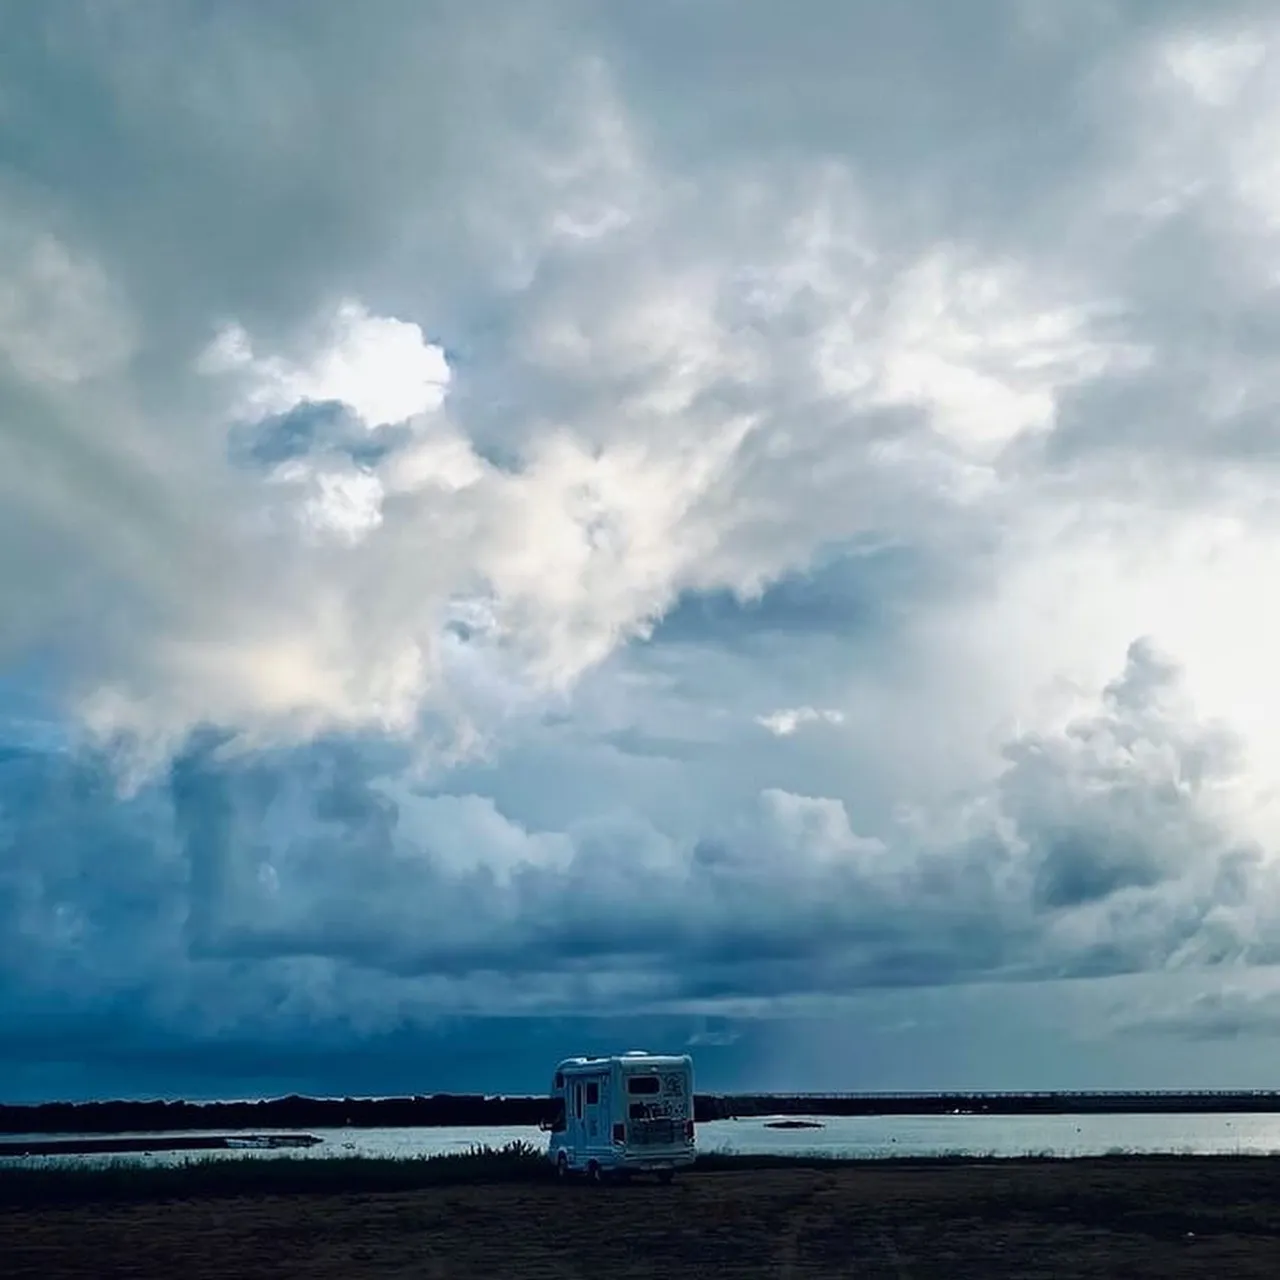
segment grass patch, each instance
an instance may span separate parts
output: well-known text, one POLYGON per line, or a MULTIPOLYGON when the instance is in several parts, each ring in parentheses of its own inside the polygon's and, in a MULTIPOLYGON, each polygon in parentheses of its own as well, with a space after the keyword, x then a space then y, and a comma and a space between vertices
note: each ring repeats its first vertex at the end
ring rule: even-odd
MULTIPOLYGON (((149 1202, 206 1197, 332 1195, 400 1192, 433 1187, 548 1182, 557 1176, 540 1146, 519 1140, 499 1147, 479 1145, 462 1152, 406 1157, 325 1156, 194 1157, 176 1164, 149 1165, 125 1157, 89 1164, 60 1161, 41 1166, 23 1165, 0 1168, 0 1207, 75 1205, 94 1202, 149 1202)), ((695 1165, 680 1176, 761 1171, 879 1168, 938 1170, 950 1167, 986 1165, 1007 1168, 1045 1164, 1089 1166, 1098 1172, 1140 1164, 1168 1165, 1172 1169, 1191 1163, 1221 1167, 1275 1163, 1280 1180, 1280 1160, 1265 1153, 1215 1156, 1157 1155, 1118 1151, 1099 1157, 1068 1157, 1032 1152, 1016 1156, 964 1153, 933 1155, 840 1156, 817 1153, 746 1154, 721 1150, 700 1154, 695 1165)), ((1019 1189, 1012 1198, 1020 1202, 1028 1193, 1019 1189)))
POLYGON ((0 1206, 67 1204, 101 1200, 149 1201, 190 1197, 368 1193, 403 1191, 435 1186, 550 1180, 556 1175, 540 1148, 521 1140, 500 1147, 476 1146, 465 1151, 412 1157, 199 1157, 173 1164, 147 1165, 127 1158, 92 1164, 57 1163, 39 1167, 19 1166, 0 1171, 0 1206))

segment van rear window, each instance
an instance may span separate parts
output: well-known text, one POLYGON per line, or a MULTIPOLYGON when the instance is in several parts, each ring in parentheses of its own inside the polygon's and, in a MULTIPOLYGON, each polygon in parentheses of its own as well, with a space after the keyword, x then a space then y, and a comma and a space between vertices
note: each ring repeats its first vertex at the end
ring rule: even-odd
POLYGON ((635 1095, 654 1095, 661 1093, 661 1081, 656 1075, 636 1075, 628 1078, 628 1093, 635 1095))

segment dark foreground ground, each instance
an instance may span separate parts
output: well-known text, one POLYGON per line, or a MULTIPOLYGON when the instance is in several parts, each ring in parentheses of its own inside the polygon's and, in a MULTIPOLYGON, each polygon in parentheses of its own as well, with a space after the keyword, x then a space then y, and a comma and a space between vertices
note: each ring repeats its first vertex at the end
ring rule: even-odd
POLYGON ((668 1188, 638 1182, 626 1187, 561 1186, 543 1181, 441 1186, 389 1192, 218 1195, 162 1200, 0 1208, 0 1273, 7 1277, 119 1277, 196 1280, 212 1277, 306 1277, 310 1280, 494 1277, 533 1280, 598 1277, 891 1277, 1213 1277, 1280 1277, 1280 1162, 1265 1158, 1185 1158, 969 1163, 902 1163, 688 1172, 668 1188))

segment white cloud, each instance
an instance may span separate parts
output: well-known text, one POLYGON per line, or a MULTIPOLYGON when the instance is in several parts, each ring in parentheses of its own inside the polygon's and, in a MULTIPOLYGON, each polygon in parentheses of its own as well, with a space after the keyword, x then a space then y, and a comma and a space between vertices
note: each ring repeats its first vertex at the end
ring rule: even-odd
POLYGON ((382 486, 376 477, 364 471, 353 470, 343 474, 320 474, 316 476, 318 492, 305 502, 303 510, 308 521, 318 528, 330 530, 349 542, 356 542, 367 532, 381 523, 382 486))
POLYGON ((812 707, 804 706, 796 708, 780 709, 766 715, 756 717, 756 722, 775 736, 784 737, 793 735, 802 725, 816 723, 838 725, 844 723, 844 716, 842 712, 832 709, 816 709, 812 707))
POLYGON ((221 543, 220 598, 187 617, 187 602, 156 605, 165 622, 132 635, 122 669, 104 669, 86 702, 98 726, 170 738, 204 719, 275 737, 372 724, 410 730, 420 712, 457 703, 440 682, 439 647, 449 601, 474 595, 491 602, 492 638, 533 687, 563 690, 632 637, 642 636, 684 591, 726 589, 749 596, 810 563, 824 546, 871 534, 926 543, 953 538, 957 522, 985 524, 1004 495, 992 463, 1010 439, 1052 428, 1061 395, 1132 356, 1092 334, 1100 302, 1070 297, 1011 253, 995 258, 975 246, 900 246, 848 162, 799 162, 792 188, 760 188, 765 171, 751 162, 708 182, 663 171, 606 70, 590 61, 588 74, 569 80, 562 102, 590 110, 557 157, 537 146, 523 251, 531 273, 502 296, 507 344, 458 378, 417 322, 356 299, 302 317, 270 343, 239 322, 224 327, 196 360, 207 441, 246 421, 338 400, 369 430, 408 422, 409 434, 374 457, 305 451, 254 475, 203 466, 164 475, 177 501, 217 524, 210 486, 230 497, 224 528, 194 534, 221 543), (601 200, 628 211, 591 235, 559 235, 562 215, 582 223, 601 200))
MULTIPOLYGON (((822 342, 820 372, 831 388, 879 406, 921 406, 930 410, 935 429, 965 454, 985 462, 1024 433, 1052 430, 1058 398, 1064 391, 1113 367, 1140 367, 1147 354, 1092 337, 1090 307, 1035 296, 1047 283, 1041 279, 1033 286, 1026 269, 997 263, 969 262, 944 249, 910 266, 895 283, 886 308, 867 314, 855 310, 847 322, 831 326, 822 342)), ((1096 301, 1091 308, 1106 313, 1096 301)))
POLYGON ((337 401, 348 406, 370 427, 403 421, 441 408, 452 376, 442 349, 426 341, 419 325, 389 317, 372 315, 360 302, 345 300, 337 306, 331 319, 322 326, 316 350, 296 364, 281 356, 256 357, 250 337, 237 323, 224 327, 197 360, 197 370, 208 375, 239 374, 246 386, 237 407, 246 417, 259 418, 286 411, 305 401, 337 401))
POLYGON ((1249 77, 1267 57, 1265 41, 1250 33, 1222 36, 1198 34, 1174 36, 1164 49, 1166 65, 1171 73, 1205 105, 1217 108, 1228 106, 1235 102, 1249 77))

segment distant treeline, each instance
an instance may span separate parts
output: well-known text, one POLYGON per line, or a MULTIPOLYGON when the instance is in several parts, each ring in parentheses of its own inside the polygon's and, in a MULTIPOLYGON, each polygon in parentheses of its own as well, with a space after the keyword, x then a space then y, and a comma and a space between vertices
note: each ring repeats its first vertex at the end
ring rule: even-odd
MULTIPOLYGON (((544 1096, 438 1095, 391 1098, 310 1098, 297 1096, 240 1102, 114 1101, 0 1107, 0 1133, 117 1133, 133 1131, 305 1129, 536 1125, 550 1118, 550 1101, 544 1096)), ((1280 1112, 1280 1091, 1235 1093, 1030 1093, 1024 1094, 696 1095, 695 1116, 698 1121, 767 1115, 812 1115, 835 1116, 981 1114, 1000 1115, 1063 1114, 1280 1112)))

